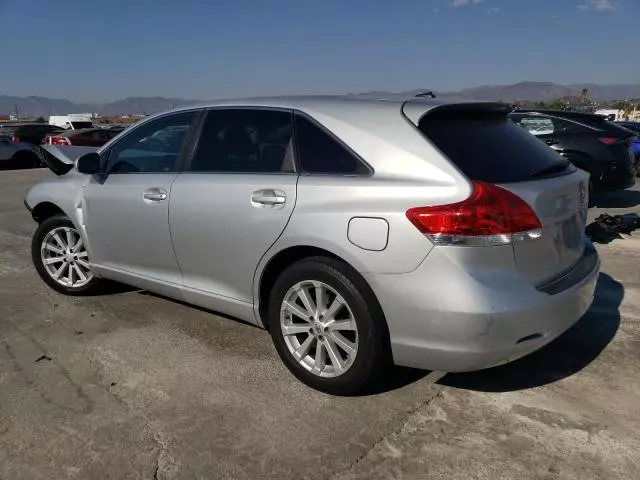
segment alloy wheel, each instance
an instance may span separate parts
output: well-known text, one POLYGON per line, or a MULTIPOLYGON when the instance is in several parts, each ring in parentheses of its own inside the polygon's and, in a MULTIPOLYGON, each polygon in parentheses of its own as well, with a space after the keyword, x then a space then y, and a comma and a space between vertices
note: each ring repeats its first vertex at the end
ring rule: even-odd
POLYGON ((285 343, 290 353, 301 366, 310 372, 321 377, 336 377, 346 372, 352 365, 358 351, 358 331, 354 316, 347 302, 335 289, 323 282, 312 280, 300 281, 290 288, 283 299, 280 310, 280 324, 285 343))
POLYGON ((78 288, 84 286, 92 280, 93 276, 88 260, 88 253, 79 232, 73 228, 65 226, 52 229, 44 238, 41 245, 41 257, 44 268, 54 281, 65 287, 78 288))

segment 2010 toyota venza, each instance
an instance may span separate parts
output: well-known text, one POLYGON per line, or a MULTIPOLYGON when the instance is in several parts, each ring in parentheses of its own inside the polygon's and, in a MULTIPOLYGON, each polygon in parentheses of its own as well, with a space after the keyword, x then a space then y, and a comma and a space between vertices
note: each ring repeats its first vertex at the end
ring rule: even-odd
POLYGON ((281 359, 296 377, 314 388, 337 394, 355 393, 370 385, 389 363, 448 372, 476 370, 508 362, 542 347, 566 330, 584 314, 592 301, 600 262, 585 234, 588 177, 539 141, 508 120, 509 107, 495 103, 447 103, 434 100, 382 101, 321 97, 232 101, 180 109, 145 119, 100 148, 64 166, 62 148, 49 147, 45 160, 59 175, 33 186, 25 201, 39 225, 32 242, 33 263, 44 282, 61 293, 78 295, 98 293, 105 280, 117 281, 242 319, 268 329, 281 359))

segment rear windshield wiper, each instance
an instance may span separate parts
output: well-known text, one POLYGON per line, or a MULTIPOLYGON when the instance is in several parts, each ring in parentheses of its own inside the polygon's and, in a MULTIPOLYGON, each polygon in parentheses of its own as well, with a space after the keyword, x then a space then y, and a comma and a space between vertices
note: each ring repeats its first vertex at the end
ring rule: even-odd
POLYGON ((571 164, 571 162, 565 159, 562 159, 546 167, 534 172, 530 174, 530 178, 535 178, 542 177, 564 172, 571 164))

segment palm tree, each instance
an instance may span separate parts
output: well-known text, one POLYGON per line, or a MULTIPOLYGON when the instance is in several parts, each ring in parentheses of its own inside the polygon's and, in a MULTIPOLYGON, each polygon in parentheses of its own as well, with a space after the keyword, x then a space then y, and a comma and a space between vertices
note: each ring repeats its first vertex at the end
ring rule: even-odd
POLYGON ((589 95, 588 90, 587 88, 583 88, 581 91, 580 95, 580 99, 582 103, 587 103, 589 100, 589 95))

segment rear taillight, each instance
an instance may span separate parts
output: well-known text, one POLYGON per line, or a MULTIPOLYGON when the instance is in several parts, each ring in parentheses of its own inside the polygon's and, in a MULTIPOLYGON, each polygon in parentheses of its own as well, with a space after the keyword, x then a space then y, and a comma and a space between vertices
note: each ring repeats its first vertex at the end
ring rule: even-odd
POLYGON ((602 137, 598 138, 598 140, 605 145, 610 146, 618 143, 622 143, 624 140, 618 138, 610 137, 602 137))
POLYGON ((464 201, 452 204, 411 208, 405 213, 409 220, 423 233, 435 243, 441 245, 498 245, 540 238, 542 234, 542 226, 536 214, 526 202, 508 190, 489 183, 474 181, 472 195, 464 201))
POLYGON ((49 136, 51 137, 47 137, 47 142, 49 145, 66 146, 70 146, 71 142, 68 138, 64 137, 54 136, 49 136))
POLYGON ((11 135, 11 141, 15 143, 19 143, 21 140, 19 136, 17 135, 11 135))

